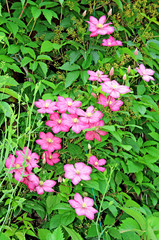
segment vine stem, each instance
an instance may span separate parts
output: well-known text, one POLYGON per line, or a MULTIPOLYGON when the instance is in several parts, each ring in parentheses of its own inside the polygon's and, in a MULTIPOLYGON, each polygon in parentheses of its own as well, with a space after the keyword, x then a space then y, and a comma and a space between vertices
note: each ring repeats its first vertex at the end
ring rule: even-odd
POLYGON ((110 171, 110 175, 106 185, 102 199, 100 205, 98 213, 97 219, 95 223, 96 225, 96 229, 98 236, 98 240, 100 240, 100 238, 103 233, 103 230, 102 233, 101 232, 99 236, 98 226, 98 222, 100 217, 101 212, 104 199, 110 183, 112 174, 114 170, 114 167, 111 167, 110 171))

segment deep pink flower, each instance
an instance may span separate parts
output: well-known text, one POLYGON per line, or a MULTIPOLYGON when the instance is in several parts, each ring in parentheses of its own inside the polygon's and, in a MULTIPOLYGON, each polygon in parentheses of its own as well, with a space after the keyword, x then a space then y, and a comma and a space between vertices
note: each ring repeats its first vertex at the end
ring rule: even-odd
POLYGON ((63 113, 62 116, 63 119, 63 123, 67 126, 71 128, 71 130, 78 134, 79 132, 80 134, 81 130, 86 129, 88 126, 88 124, 81 121, 77 114, 71 114, 71 115, 63 113))
POLYGON ((52 130, 55 134, 61 131, 63 132, 67 132, 69 131, 69 127, 63 123, 63 119, 59 117, 59 113, 54 113, 50 115, 50 120, 48 120, 45 124, 50 127, 52 127, 52 130))
POLYGON ((137 72, 143 77, 143 81, 144 79, 147 83, 148 82, 151 80, 155 81, 155 79, 151 76, 156 72, 151 69, 146 69, 144 65, 142 63, 141 65, 140 63, 139 68, 136 68, 137 72))
POLYGON ((39 113, 43 113, 41 114, 48 113, 50 114, 54 112, 54 110, 57 110, 56 103, 57 102, 53 102, 49 99, 44 101, 45 100, 39 99, 39 100, 34 102, 34 104, 35 104, 37 108, 41 108, 36 111, 39 113))
POLYGON ((61 144, 60 144, 62 140, 61 138, 57 137, 56 137, 50 132, 49 132, 45 134, 44 132, 40 132, 40 134, 39 134, 41 139, 36 140, 36 143, 40 145, 41 145, 41 149, 48 150, 50 152, 54 152, 52 151, 57 150, 61 149, 61 144))
POLYGON ((86 112, 81 109, 79 109, 78 108, 77 113, 80 117, 81 115, 80 119, 82 122, 87 123, 93 123, 97 122, 103 117, 103 113, 99 111, 94 112, 95 110, 93 106, 89 106, 86 111, 86 112))
POLYGON ((24 179, 23 183, 28 186, 28 188, 31 190, 29 191, 34 191, 35 189, 39 184, 39 176, 38 178, 35 174, 31 174, 29 175, 24 179))
POLYGON ((102 136, 104 136, 109 133, 101 130, 100 131, 100 127, 103 126, 104 126, 104 121, 100 120, 99 122, 90 124, 89 123, 89 127, 92 128, 96 127, 96 129, 91 131, 86 132, 85 137, 87 140, 93 140, 95 139, 100 142, 101 140, 100 134, 102 136))
POLYGON ((116 99, 110 96, 110 95, 107 97, 102 94, 100 94, 99 97, 98 101, 99 100, 97 103, 103 105, 104 107, 109 106, 112 112, 113 111, 119 111, 120 108, 123 104, 124 103, 120 100, 114 100, 116 99))
POLYGON ((111 27, 108 25, 113 24, 111 22, 106 24, 103 24, 106 22, 106 18, 103 14, 103 16, 99 18, 99 19, 98 21, 95 17, 91 16, 90 17, 89 21, 86 22, 89 24, 89 31, 91 32, 90 37, 94 37, 98 35, 99 33, 99 35, 103 35, 110 34, 114 32, 114 27, 111 27))
POLYGON ((60 161, 61 160, 57 157, 59 157, 59 153, 53 153, 46 151, 45 151, 42 156, 43 161, 45 158, 45 162, 46 162, 50 165, 52 166, 60 161))
POLYGON ((88 197, 84 197, 84 200, 82 197, 79 193, 75 193, 74 198, 74 200, 72 199, 68 201, 73 208, 75 208, 75 211, 78 216, 84 215, 85 216, 89 219, 92 220, 94 219, 94 214, 98 212, 95 208, 91 207, 95 204, 94 203, 93 199, 92 199, 88 197))
POLYGON ((90 75, 89 78, 90 81, 96 81, 97 80, 99 82, 105 81, 104 82, 106 81, 110 81, 110 78, 109 80, 108 75, 103 75, 103 72, 98 70, 99 71, 94 72, 94 71, 89 70, 86 72, 90 75))
POLYGON ((25 159, 28 166, 26 168, 27 171, 30 172, 31 172, 33 168, 38 167, 40 167, 37 164, 39 160, 40 156, 39 158, 38 154, 34 153, 32 153, 30 149, 26 147, 24 147, 22 151, 20 150, 18 150, 15 152, 18 157, 17 158, 17 159, 21 159, 21 160, 23 163, 25 159))
POLYGON ((76 113, 76 109, 81 106, 82 102, 80 101, 74 101, 70 98, 65 98, 61 96, 58 96, 58 100, 57 105, 56 103, 59 112, 61 113, 65 113, 67 111, 72 114, 75 114, 76 113))
POLYGON ((111 36, 107 39, 103 39, 103 41, 102 45, 105 46, 110 46, 108 47, 117 46, 122 46, 122 42, 118 40, 115 41, 114 37, 111 36))
POLYGON ((130 92, 130 90, 128 86, 120 85, 117 81, 113 80, 114 81, 109 81, 101 84, 102 87, 101 88, 102 91, 110 94, 111 97, 118 98, 120 97, 120 94, 124 94, 130 92))
POLYGON ((52 180, 46 180, 45 182, 41 181, 39 181, 38 186, 36 188, 37 193, 40 195, 44 193, 44 191, 49 192, 53 192, 55 191, 51 188, 54 187, 56 185, 56 181, 52 180))
POLYGON ((11 171, 8 172, 13 173, 14 173, 14 178, 18 181, 23 182, 24 180, 25 175, 27 175, 28 174, 24 168, 23 170, 22 162, 23 164, 23 159, 17 158, 16 158, 12 155, 10 154, 8 158, 7 157, 5 165, 9 170, 11 167, 11 171))
POLYGON ((100 167, 106 164, 106 160, 104 159, 102 159, 98 160, 94 155, 90 157, 89 158, 88 163, 92 165, 98 170, 102 172, 106 171, 105 170, 105 168, 104 167, 100 167))
POLYGON ((65 174, 65 178, 70 179, 71 179, 73 184, 76 185, 82 180, 89 180, 91 179, 89 175, 91 174, 92 170, 92 168, 86 165, 82 162, 78 162, 74 164, 76 165, 75 166, 74 168, 73 164, 68 164, 64 165, 65 174))

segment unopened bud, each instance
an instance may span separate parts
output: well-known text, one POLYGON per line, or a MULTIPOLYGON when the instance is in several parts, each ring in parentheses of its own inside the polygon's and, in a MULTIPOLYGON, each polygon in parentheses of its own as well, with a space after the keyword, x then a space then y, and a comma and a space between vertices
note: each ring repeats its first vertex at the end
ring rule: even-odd
POLYGON ((83 192, 82 196, 83 194, 83 197, 88 197, 88 193, 87 192, 83 192))
POLYGON ((114 74, 114 68, 112 67, 109 73, 110 76, 113 76, 114 74))
POLYGON ((137 56, 138 54, 138 49, 136 48, 134 52, 134 55, 137 56))
POLYGON ((126 80, 126 74, 124 74, 123 79, 124 80, 126 80))
POLYGON ((61 176, 58 177, 58 181, 60 184, 63 180, 61 176))
POLYGON ((83 18, 84 17, 86 16, 87 10, 85 10, 82 14, 83 18))
POLYGON ((129 74, 131 69, 130 64, 127 70, 128 75, 129 74))
POLYGON ((95 93, 91 93, 91 95, 95 98, 97 98, 97 95, 95 93))
POLYGON ((43 159, 42 163, 45 164, 46 162, 45 152, 44 154, 43 152, 42 159, 43 159))
POLYGON ((108 13, 108 16, 111 16, 112 14, 112 8, 111 8, 108 13))
POLYGON ((92 145, 88 144, 88 149, 91 150, 91 146, 92 145))

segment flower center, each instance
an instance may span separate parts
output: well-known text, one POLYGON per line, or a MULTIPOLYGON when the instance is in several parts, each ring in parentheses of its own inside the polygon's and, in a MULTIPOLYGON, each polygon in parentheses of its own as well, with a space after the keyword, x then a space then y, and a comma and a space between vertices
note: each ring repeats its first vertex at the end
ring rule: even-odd
POLYGON ((103 28, 103 24, 100 24, 100 23, 95 26, 98 28, 103 28))
POLYGON ((30 156, 29 156, 25 159, 29 161, 31 158, 30 156))
POLYGON ((98 162, 93 163, 97 166, 98 164, 98 162))
POLYGON ((20 164, 17 164, 15 166, 17 170, 20 166, 20 164))
POLYGON ((46 108, 50 106, 49 105, 47 102, 45 105, 46 108))
POLYGON ((98 75, 96 76, 101 77, 100 71, 98 69, 97 74, 98 75))
POLYGON ((59 118, 58 123, 61 124, 62 120, 60 119, 59 118))
POLYGON ((111 45, 111 43, 112 42, 108 41, 108 45, 111 45))
POLYGON ((117 86, 118 85, 115 85, 111 86, 115 89, 117 86))
POLYGON ((91 117, 92 115, 92 113, 87 113, 87 117, 91 117))
POLYGON ((143 70, 143 75, 145 75, 145 72, 143 70))
POLYGON ((109 105, 113 104, 112 103, 112 101, 109 101, 109 105))
POLYGON ((75 123, 79 122, 78 121, 77 117, 76 119, 75 117, 73 121, 75 122, 73 123, 75 123))
POLYGON ((52 159, 52 155, 51 156, 50 154, 49 159, 52 159))
POLYGON ((39 181, 39 185, 42 186, 43 186, 44 182, 43 181, 39 181))
POLYGON ((87 208, 87 206, 85 202, 82 204, 82 208, 87 208))
POLYGON ((49 143, 53 143, 53 140, 50 138, 48 138, 47 141, 49 143))
POLYGON ((72 102, 68 102, 68 106, 71 106, 72 104, 72 102))
POLYGON ((79 171, 79 170, 77 170, 75 171, 78 176, 80 172, 79 171))

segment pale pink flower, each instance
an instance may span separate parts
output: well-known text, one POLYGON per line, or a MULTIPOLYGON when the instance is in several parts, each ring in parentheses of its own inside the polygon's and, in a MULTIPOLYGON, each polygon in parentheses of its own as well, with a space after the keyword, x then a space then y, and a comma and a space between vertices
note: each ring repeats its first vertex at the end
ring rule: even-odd
POLYGON ((103 39, 103 41, 102 45, 105 46, 111 47, 114 46, 122 46, 122 42, 118 40, 115 40, 114 37, 111 36, 107 39, 103 39))
POLYGON ((59 153, 53 153, 46 151, 45 151, 42 156, 42 159, 46 159, 45 160, 48 164, 52 166, 60 161, 61 160, 57 157, 59 157, 59 153))
POLYGON ((22 162, 23 164, 23 159, 17 158, 16 158, 12 155, 10 154, 6 160, 5 165, 8 169, 12 169, 8 172, 10 173, 14 173, 14 178, 18 181, 23 182, 24 180, 24 176, 28 174, 24 168, 23 170, 22 162))
POLYGON ((41 181, 40 180, 37 187, 36 185, 36 190, 39 195, 43 194, 45 192, 43 191, 48 192, 53 192, 55 191, 51 188, 54 187, 56 185, 56 181, 52 180, 46 180, 45 182, 41 181))
POLYGON ((80 101, 74 101, 70 98, 65 98, 61 96, 58 96, 58 102, 56 104, 59 112, 61 113, 65 113, 67 111, 72 114, 75 114, 76 113, 76 109, 81 106, 82 102, 80 101))
POLYGON ((36 143, 40 145, 41 147, 41 149, 48 150, 50 152, 54 152, 52 151, 57 150, 61 149, 61 144, 60 144, 62 140, 61 138, 57 137, 56 137, 50 132, 49 132, 45 134, 44 132, 40 132, 40 134, 39 134, 41 139, 36 140, 36 143))
POLYGON ((113 81, 106 82, 101 84, 102 87, 101 88, 102 91, 111 94, 109 95, 115 98, 119 98, 120 96, 120 94, 124 94, 130 92, 130 90, 128 86, 120 85, 117 81, 113 80, 113 81))
POLYGON ((62 115, 63 119, 63 123, 67 126, 71 128, 71 130, 78 134, 79 132, 80 134, 81 130, 83 130, 87 128, 88 126, 88 124, 81 121, 77 114, 71 114, 71 115, 63 113, 62 115))
POLYGON ((52 130, 55 134, 61 131, 63 132, 67 132, 69 131, 69 127, 67 126, 63 123, 63 119, 59 117, 59 113, 54 113, 50 115, 50 120, 48 120, 45 124, 50 127, 52 127, 52 130))
POLYGON ((110 96, 110 95, 107 97, 102 94, 100 94, 99 97, 98 101, 99 100, 97 103, 103 105, 104 107, 109 106, 112 112, 113 111, 119 111, 121 105, 122 107, 123 103, 121 100, 114 100, 116 99, 110 96))
POLYGON ((100 127, 104 126, 104 121, 101 120, 95 123, 89 124, 89 128, 95 128, 96 126, 96 129, 91 131, 86 132, 85 137, 87 140, 92 140, 96 139, 97 141, 101 142, 101 138, 100 135, 102 136, 106 136, 104 135, 108 134, 108 132, 100 130, 100 127))
POLYGON ((151 80, 155 81, 155 79, 151 76, 156 72, 151 69, 146 69, 144 65, 142 63, 141 65, 140 63, 139 68, 136 68, 137 72, 143 77, 143 81, 144 79, 147 83, 148 82, 151 80))
POLYGON ((33 168, 38 167, 40 167, 37 164, 39 160, 40 156, 39 158, 38 154, 34 153, 32 153, 30 149, 26 147, 24 147, 23 150, 18 150, 14 153, 18 156, 17 159, 21 159, 21 160, 23 163, 25 159, 28 166, 26 168, 27 171, 30 172, 31 172, 33 168))
POLYGON ((34 102, 34 104, 35 104, 37 108, 41 108, 37 110, 38 113, 42 113, 42 114, 46 113, 50 114, 54 112, 54 110, 57 110, 56 103, 57 102, 53 102, 49 99, 44 101, 45 100, 40 99, 39 100, 34 102))
POLYGON ((68 164, 64 165, 65 174, 64 177, 68 179, 71 179, 73 184, 76 185, 82 180, 89 180, 91 179, 89 175, 91 174, 92 170, 92 168, 86 165, 82 162, 78 162, 74 164, 76 165, 75 166, 74 168, 73 164, 68 164))
POLYGON ((93 199, 92 199, 88 197, 84 197, 84 200, 82 197, 79 193, 75 193, 74 198, 74 200, 72 199, 68 201, 73 208, 75 208, 75 211, 78 216, 84 215, 85 216, 89 219, 92 220, 94 219, 94 214, 98 212, 95 208, 91 207, 95 204, 94 203, 93 199))
POLYGON ((114 32, 114 27, 111 27, 108 25, 113 24, 111 22, 106 24, 103 24, 106 22, 106 18, 103 14, 103 16, 99 18, 99 19, 98 21, 95 17, 91 16, 90 17, 89 21, 86 22, 89 24, 89 31, 93 33, 90 34, 90 37, 94 37, 98 35, 99 33, 99 35, 103 35, 110 34, 114 32))
POLYGON ((94 155, 90 157, 89 158, 88 163, 92 165, 98 170, 102 172, 106 171, 105 170, 105 168, 104 167, 100 167, 106 164, 106 160, 104 159, 102 159, 98 160, 94 155))
POLYGON ((86 72, 90 75, 89 78, 90 81, 96 81, 97 80, 99 82, 105 81, 104 82, 106 81, 110 81, 110 78, 109 80, 108 75, 103 75, 103 72, 98 70, 99 71, 94 72, 94 71, 89 70, 86 72))
POLYGON ((80 117, 81 115, 80 119, 82 122, 87 123, 93 123, 97 122, 103 117, 103 113, 99 111, 95 111, 94 107, 93 106, 89 106, 86 111, 86 112, 81 109, 79 109, 78 108, 77 113, 80 117))

